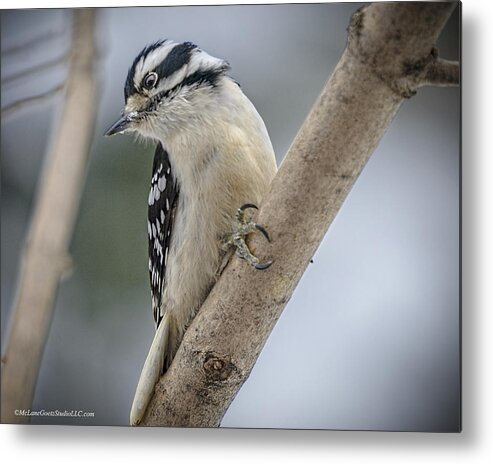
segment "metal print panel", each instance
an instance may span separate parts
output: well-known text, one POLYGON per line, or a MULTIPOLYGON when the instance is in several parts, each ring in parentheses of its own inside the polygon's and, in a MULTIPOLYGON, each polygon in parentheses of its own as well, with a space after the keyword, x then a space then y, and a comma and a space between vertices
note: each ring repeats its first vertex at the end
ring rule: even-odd
POLYGON ((368 4, 345 3, 26 10, 1 11, 1 164, 2 168, 1 253, 2 422, 7 423, 456 432, 460 431, 460 3, 381 3, 368 4))

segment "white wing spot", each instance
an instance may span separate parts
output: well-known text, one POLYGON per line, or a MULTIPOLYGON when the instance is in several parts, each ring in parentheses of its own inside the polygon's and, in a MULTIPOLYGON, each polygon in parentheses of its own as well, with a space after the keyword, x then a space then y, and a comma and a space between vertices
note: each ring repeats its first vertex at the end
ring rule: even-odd
POLYGON ((149 194, 148 201, 148 205, 151 206, 153 205, 154 201, 154 189, 151 187, 149 194))
POLYGON ((154 187, 154 200, 157 201, 159 200, 161 194, 159 190, 157 185, 155 186, 154 187))
POLYGON ((165 215, 163 210, 162 209, 160 213, 161 221, 163 224, 164 226, 165 219, 165 215))
POLYGON ((154 224, 152 224, 152 234, 155 239, 156 237, 156 228, 154 224))
POLYGON ((166 200, 166 210, 169 210, 169 201, 167 197, 166 200))
POLYGON ((148 230, 149 238, 153 237, 152 236, 152 233, 151 224, 148 220, 147 222, 148 226, 148 230))
POLYGON ((158 185, 159 190, 162 192, 165 190, 166 186, 166 179, 164 175, 159 178, 158 185))

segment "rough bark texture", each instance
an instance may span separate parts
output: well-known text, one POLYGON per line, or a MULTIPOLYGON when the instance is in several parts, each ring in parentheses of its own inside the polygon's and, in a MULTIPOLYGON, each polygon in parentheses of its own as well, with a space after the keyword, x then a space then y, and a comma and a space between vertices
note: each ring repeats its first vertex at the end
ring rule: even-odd
POLYGON ((47 155, 31 225, 25 248, 11 322, 11 327, 2 370, 1 419, 3 423, 28 422, 30 417, 15 414, 15 410, 29 410, 31 406, 40 364, 52 317, 55 299, 60 278, 70 265, 68 250, 83 184, 95 116, 96 102, 95 62, 96 52, 94 37, 95 10, 74 10, 73 41, 62 113, 58 124, 55 128, 52 145, 47 155))
MULTIPOLYGON (((251 242, 252 250, 264 259, 271 258, 275 262, 268 270, 259 272, 237 258, 233 258, 189 328, 169 370, 160 380, 143 421, 143 425, 210 427, 218 426, 229 405, 248 376, 266 340, 323 237, 355 181, 404 100, 414 94, 417 88, 425 83, 427 73, 437 60, 434 43, 457 3, 380 3, 367 6, 355 13, 350 24, 347 48, 286 156, 258 214, 257 221, 266 227, 272 239, 271 245, 253 236, 251 242)), ((446 84, 458 83, 447 75, 446 84)), ((454 73, 459 68, 455 62, 454 73)))
MULTIPOLYGON (((274 259, 274 264, 267 271, 258 272, 236 258, 231 261, 188 330, 171 367, 159 382, 142 425, 213 427, 218 425, 237 392, 248 376, 266 340, 323 237, 355 181, 389 125, 403 100, 413 95, 420 86, 431 82, 430 75, 438 62, 434 44, 447 19, 455 7, 456 3, 417 3, 405 4, 379 3, 365 7, 354 14, 350 25, 347 48, 285 158, 257 217, 257 222, 266 226, 272 239, 271 245, 253 238, 250 244, 256 255, 274 259)), ((453 62, 452 69, 431 83, 445 85, 458 84, 458 64, 453 62)))

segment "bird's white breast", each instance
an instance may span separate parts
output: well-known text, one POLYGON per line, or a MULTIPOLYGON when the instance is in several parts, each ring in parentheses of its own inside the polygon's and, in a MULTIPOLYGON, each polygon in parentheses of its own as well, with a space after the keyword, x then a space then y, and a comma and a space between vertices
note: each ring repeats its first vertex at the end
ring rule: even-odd
POLYGON ((253 106, 234 82, 227 80, 224 85, 230 86, 225 98, 213 111, 208 111, 208 121, 190 119, 187 126, 171 133, 161 141, 169 154, 173 172, 178 182, 180 190, 166 272, 166 285, 163 301, 163 310, 170 310, 177 319, 178 325, 184 328, 204 300, 217 277, 217 272, 225 253, 222 245, 226 236, 232 232, 232 220, 238 207, 246 203, 260 203, 276 171, 275 157, 264 123, 253 106))

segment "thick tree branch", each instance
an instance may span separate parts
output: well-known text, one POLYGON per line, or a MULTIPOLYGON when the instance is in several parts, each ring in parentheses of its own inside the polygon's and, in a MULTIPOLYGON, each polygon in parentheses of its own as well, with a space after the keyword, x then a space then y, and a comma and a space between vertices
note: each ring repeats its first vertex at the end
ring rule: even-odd
POLYGON ((271 245, 253 237, 250 244, 256 255, 274 259, 274 263, 268 270, 259 272, 237 258, 233 258, 189 328, 169 370, 160 380, 143 421, 143 425, 190 426, 200 427, 218 426, 225 412, 249 374, 266 340, 342 203, 404 100, 416 92, 424 69, 434 58, 435 42, 456 3, 375 3, 358 10, 353 16, 350 26, 347 48, 288 152, 258 214, 258 222, 266 226, 272 239, 271 245))
POLYGON ((83 184, 95 114, 96 83, 94 74, 96 54, 94 35, 95 10, 77 9, 74 13, 72 51, 61 117, 55 128, 52 145, 47 154, 20 272, 16 298, 13 309, 11 327, 2 370, 1 418, 3 423, 27 422, 30 417, 15 415, 16 410, 30 409, 42 355, 51 322, 56 294, 60 278, 69 265, 68 250, 83 184))

